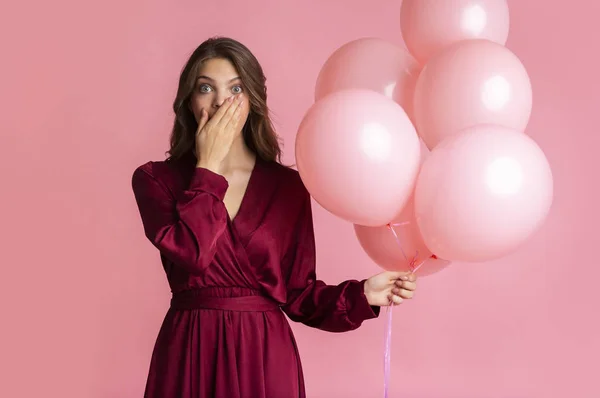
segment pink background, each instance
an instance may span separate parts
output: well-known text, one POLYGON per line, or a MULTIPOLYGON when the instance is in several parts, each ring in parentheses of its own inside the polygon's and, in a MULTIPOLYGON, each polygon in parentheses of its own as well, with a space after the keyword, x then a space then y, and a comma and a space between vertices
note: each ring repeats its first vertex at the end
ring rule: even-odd
MULTIPOLYGON (((170 297, 157 253, 145 239, 130 187, 132 169, 150 159, 163 159, 172 118, 170 109, 180 69, 189 53, 206 37, 219 33, 240 39, 253 50, 265 68, 276 125, 286 141, 285 160, 293 163, 293 137, 304 111, 312 102, 314 81, 325 58, 340 45, 361 36, 378 36, 400 44, 399 15, 400 1, 125 1, 86 2, 61 0, 2 4, 0 11, 0 132, 2 191, 0 198, 1 250, 4 265, 1 279, 0 397, 141 397, 152 347, 170 297)), ((510 1, 512 25, 508 45, 521 59, 532 77, 534 108, 528 131, 545 151, 553 167, 556 189, 554 206, 544 228, 520 251, 497 262, 480 265, 457 264, 443 273, 422 280, 416 298, 395 311, 392 368, 392 397, 431 398, 509 398, 599 397, 600 337, 597 258, 600 193, 598 189, 600 102, 600 59, 596 54, 600 3, 589 0, 553 1, 510 1)), ((302 354, 309 397, 381 397, 384 316, 351 333, 334 335, 293 324, 302 354)), ((350 225, 315 207, 320 278, 332 284, 347 278, 363 278, 379 271, 361 250, 350 225)))

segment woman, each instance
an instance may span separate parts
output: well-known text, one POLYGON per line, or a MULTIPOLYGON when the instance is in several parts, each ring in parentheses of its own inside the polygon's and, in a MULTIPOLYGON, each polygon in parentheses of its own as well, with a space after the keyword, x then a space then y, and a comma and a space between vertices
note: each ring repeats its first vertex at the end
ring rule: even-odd
POLYGON ((416 285, 414 275, 384 272, 362 281, 351 280, 330 287, 315 277, 315 249, 310 196, 296 171, 280 164, 280 147, 268 115, 265 80, 261 66, 245 45, 227 38, 212 38, 200 45, 191 56, 182 72, 174 105, 175 118, 168 160, 147 163, 134 170, 132 184, 147 238, 159 249, 172 293, 171 307, 166 315, 155 345, 145 392, 147 398, 191 398, 206 397, 239 398, 286 398, 305 397, 303 374, 297 348, 286 317, 309 326, 332 332, 343 332, 358 328, 364 320, 377 317, 381 306, 411 298, 416 285))

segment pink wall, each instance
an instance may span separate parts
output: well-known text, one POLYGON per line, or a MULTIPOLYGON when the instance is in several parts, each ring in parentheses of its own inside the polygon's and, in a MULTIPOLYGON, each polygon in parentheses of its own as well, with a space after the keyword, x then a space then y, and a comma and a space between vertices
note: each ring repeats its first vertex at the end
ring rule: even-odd
MULTIPOLYGON (((286 144, 286 161, 293 162, 293 138, 302 115, 312 101, 313 85, 321 64, 333 50, 345 42, 363 36, 377 36, 400 43, 398 20, 400 1, 168 1, 84 2, 61 0, 49 2, 13 2, 0 10, 0 105, 2 194, 0 198, 1 250, 5 262, 0 284, 2 324, 0 343, 0 397, 140 397, 154 340, 170 297, 157 254, 144 238, 129 183, 134 167, 149 159, 161 159, 166 147, 178 72, 190 51, 205 38, 218 33, 240 39, 256 52, 268 75, 270 102, 286 144)), ((395 311, 392 369, 392 396, 418 398, 599 398, 600 336, 597 257, 593 256, 600 245, 598 173, 600 169, 598 126, 600 122, 600 59, 596 54, 600 5, 590 0, 552 1, 510 1, 512 24, 508 45, 522 60, 531 75, 534 91, 534 110, 528 131, 545 151, 553 167, 556 189, 555 204, 544 229, 519 252, 498 262, 479 265, 458 264, 441 274, 422 280, 416 299, 395 311)), ((294 325, 305 367, 309 397, 382 397, 383 317, 352 333, 334 335, 294 325)), ((351 226, 315 207, 321 278, 331 283, 379 272, 356 243, 351 226)))

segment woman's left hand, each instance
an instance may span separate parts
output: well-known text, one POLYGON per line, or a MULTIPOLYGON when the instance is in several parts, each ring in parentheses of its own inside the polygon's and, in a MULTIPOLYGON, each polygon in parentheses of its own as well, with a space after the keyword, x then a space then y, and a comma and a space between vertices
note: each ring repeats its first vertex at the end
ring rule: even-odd
POLYGON ((386 271, 371 277, 366 281, 364 286, 365 294, 370 305, 375 306, 388 306, 392 302, 396 305, 402 303, 404 299, 412 299, 416 288, 416 276, 412 273, 386 271))

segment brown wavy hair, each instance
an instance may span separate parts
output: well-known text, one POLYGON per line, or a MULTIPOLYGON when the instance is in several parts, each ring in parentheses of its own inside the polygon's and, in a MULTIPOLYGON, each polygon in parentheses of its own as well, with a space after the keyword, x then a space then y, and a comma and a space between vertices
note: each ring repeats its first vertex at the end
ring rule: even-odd
POLYGON ((256 58, 246 46, 233 39, 225 37, 213 37, 205 41, 196 48, 186 63, 181 73, 177 93, 173 105, 175 119, 170 138, 170 149, 166 152, 170 159, 178 159, 194 150, 195 142, 195 134, 198 126, 190 106, 190 99, 195 87, 199 72, 204 62, 210 59, 217 58, 226 59, 230 61, 238 72, 249 98, 250 108, 248 117, 242 131, 245 143, 253 152, 263 160, 281 162, 281 151, 279 139, 275 131, 269 115, 267 100, 266 78, 261 66, 256 58))

